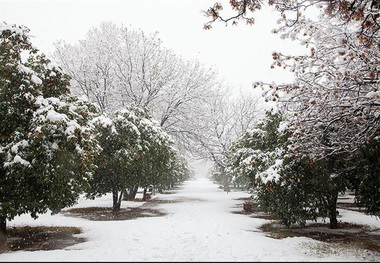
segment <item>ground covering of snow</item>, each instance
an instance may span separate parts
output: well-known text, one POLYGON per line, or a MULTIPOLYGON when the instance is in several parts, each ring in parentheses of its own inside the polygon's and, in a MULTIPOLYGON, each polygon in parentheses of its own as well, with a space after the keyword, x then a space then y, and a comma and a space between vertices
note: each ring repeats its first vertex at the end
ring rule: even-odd
MULTIPOLYGON (((170 194, 154 194, 153 199, 167 200, 154 207, 168 213, 161 217, 145 217, 132 220, 116 221, 95 221, 67 216, 61 213, 54 215, 46 214, 35 220, 31 219, 29 215, 23 215, 8 223, 8 226, 38 225, 47 226, 78 226, 84 231, 77 236, 86 238, 86 242, 77 244, 63 249, 44 251, 19 251, 0 254, 0 261, 82 261, 193 261, 315 261, 380 261, 380 254, 364 250, 350 249, 334 244, 329 244, 304 237, 295 237, 280 239, 272 239, 258 229, 263 223, 268 223, 265 219, 253 218, 243 214, 231 213, 235 211, 241 211, 243 201, 238 199, 248 197, 249 193, 237 191, 225 192, 205 177, 187 181, 170 194)), ((346 222, 367 224, 373 228, 379 228, 380 221, 373 217, 357 212, 344 210, 340 219, 346 222)), ((109 194, 93 200, 80 199, 76 207, 91 207, 95 206, 112 207, 112 198, 109 194)), ((122 208, 141 206, 144 202, 123 201, 122 208)))

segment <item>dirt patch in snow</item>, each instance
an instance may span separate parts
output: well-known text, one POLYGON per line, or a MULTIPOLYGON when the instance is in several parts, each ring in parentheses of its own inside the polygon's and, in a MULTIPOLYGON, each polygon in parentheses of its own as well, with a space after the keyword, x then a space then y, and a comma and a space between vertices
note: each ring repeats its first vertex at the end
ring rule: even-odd
MULTIPOLYGON (((365 249, 373 251, 380 252, 380 229, 371 229, 368 225, 363 225, 340 222, 337 229, 330 229, 328 223, 311 223, 304 226, 297 226, 287 227, 278 223, 279 218, 275 215, 269 214, 262 211, 256 202, 254 202, 249 198, 241 198, 242 203, 237 205, 235 210, 231 213, 247 215, 254 218, 260 218, 270 220, 270 222, 263 225, 259 230, 265 233, 270 237, 280 239, 290 237, 307 237, 328 243, 340 244, 347 247, 361 249, 365 249)), ((363 209, 358 208, 353 202, 342 201, 348 198, 340 198, 338 201, 338 208, 364 212, 363 209)))
POLYGON ((326 223, 315 223, 309 224, 304 227, 286 227, 275 222, 271 222, 261 226, 260 230, 268 234, 268 236, 279 239, 290 237, 307 237, 324 242, 341 244, 343 246, 380 252, 380 229, 370 229, 368 226, 348 223, 339 223, 337 229, 330 229, 326 223))
POLYGON ((97 207, 75 208, 66 210, 62 212, 64 214, 68 216, 77 217, 83 218, 95 221, 109 221, 126 220, 130 220, 142 217, 151 217, 164 216, 167 214, 157 209, 148 208, 143 205, 139 207, 119 209, 121 210, 115 213, 114 213, 112 208, 108 207, 97 207))
POLYGON ((23 250, 27 251, 46 250, 63 249, 67 247, 78 243, 85 242, 85 239, 81 237, 77 237, 76 235, 81 233, 80 228, 74 227, 63 227, 41 226, 36 227, 26 226, 21 227, 11 227, 7 229, 7 239, 6 243, 5 248, 0 249, 2 253, 5 252, 23 250))

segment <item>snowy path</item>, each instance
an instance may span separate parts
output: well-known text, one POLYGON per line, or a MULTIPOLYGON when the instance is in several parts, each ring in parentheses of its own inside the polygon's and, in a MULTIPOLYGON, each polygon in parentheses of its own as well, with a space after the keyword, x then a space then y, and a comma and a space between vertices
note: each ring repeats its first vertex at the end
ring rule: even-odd
MULTIPOLYGON (((363 258, 363 253, 346 250, 338 250, 338 246, 331 246, 306 238, 290 238, 279 240, 266 237, 264 233, 257 230, 267 220, 251 218, 245 215, 235 214, 230 212, 241 210, 242 201, 236 199, 249 196, 247 193, 237 192, 226 193, 206 178, 191 181, 187 181, 176 193, 157 195, 153 197, 162 200, 172 200, 172 203, 166 202, 154 207, 167 212, 167 216, 159 217, 149 217, 123 221, 93 221, 69 217, 59 214, 54 216, 44 215, 34 221, 26 215, 13 220, 10 225, 65 225, 82 227, 83 233, 79 235, 85 237, 88 241, 61 250, 26 252, 25 251, 0 254, 0 261, 252 261, 353 261, 374 260, 374 258, 363 258), (315 248, 323 246, 323 253, 315 248)), ((88 206, 88 202, 98 202, 86 200, 77 205, 88 206)), ((97 201, 103 205, 107 201, 110 206, 110 200, 104 200, 97 201)), ((123 203, 124 207, 132 202, 123 203)))

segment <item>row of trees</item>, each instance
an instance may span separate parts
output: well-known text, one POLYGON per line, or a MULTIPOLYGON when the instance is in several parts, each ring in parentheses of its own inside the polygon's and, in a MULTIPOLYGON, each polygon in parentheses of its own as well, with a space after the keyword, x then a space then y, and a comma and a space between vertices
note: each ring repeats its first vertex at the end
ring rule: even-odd
POLYGON ((70 94, 70 77, 43 55, 39 54, 30 41, 29 28, 1 23, 0 28, 0 204, 0 233, 1 243, 6 241, 6 221, 25 213, 30 213, 33 218, 48 211, 57 212, 61 209, 75 204, 80 194, 85 193, 90 197, 112 192, 114 196, 114 211, 120 210, 120 192, 129 186, 136 185, 143 187, 154 185, 161 189, 187 179, 190 173, 184 158, 176 149, 168 134, 161 127, 142 107, 125 105, 109 117, 95 104, 70 94), (27 60, 22 59, 25 55, 29 56, 27 60))
POLYGON ((244 182, 247 187, 252 189, 255 199, 265 211, 278 215, 282 223, 288 226, 292 224, 305 224, 307 220, 317 220, 318 217, 329 218, 331 228, 336 228, 338 223, 337 199, 339 194, 349 190, 355 190, 358 205, 365 207, 369 214, 379 216, 378 195, 378 177, 379 151, 378 146, 370 144, 364 145, 356 154, 355 160, 339 159, 332 156, 316 159, 309 155, 293 151, 289 146, 292 134, 284 120, 284 115, 278 112, 267 111, 264 121, 256 125, 256 129, 248 132, 234 143, 229 152, 228 173, 233 181, 244 182))
MULTIPOLYGON (((282 67, 294 73, 295 82, 283 84, 257 82, 253 86, 262 88, 266 100, 277 101, 278 114, 269 113, 264 123, 257 125, 256 129, 246 134, 231 147, 230 171, 236 179, 244 178, 256 187, 258 200, 264 208, 279 215, 285 224, 302 223, 309 219, 314 219, 318 216, 330 217, 330 227, 337 227, 337 195, 349 189, 355 190, 356 202, 367 209, 368 213, 379 216, 380 212, 379 134, 380 109, 379 72, 380 45, 379 40, 380 6, 378 1, 339 0, 335 1, 293 1, 271 0, 266 2, 280 13, 279 28, 273 31, 285 39, 297 40, 309 50, 305 55, 297 56, 273 52, 273 67, 282 67), (281 128, 285 133, 277 132, 281 122, 281 128), (317 18, 313 14, 320 14, 317 18)), ((250 24, 255 23, 252 15, 264 5, 263 1, 243 1, 229 1, 236 15, 232 17, 222 17, 222 5, 218 3, 205 12, 212 19, 204 27, 209 29, 214 21, 220 21, 236 23, 241 19, 250 24)))
MULTIPOLYGON (((68 44, 63 41, 57 42, 54 57, 63 67, 64 71, 72 77, 72 83, 71 88, 75 94, 82 96, 97 104, 106 113, 113 114, 115 110, 126 105, 144 106, 160 125, 175 141, 175 145, 184 152, 196 158, 211 160, 221 169, 225 169, 228 150, 232 142, 242 135, 247 129, 251 128, 260 115, 259 100, 252 92, 243 92, 232 94, 229 86, 218 79, 217 71, 206 67, 197 61, 188 61, 179 57, 162 45, 157 33, 147 35, 141 30, 136 30, 126 27, 119 27, 109 22, 102 22, 100 26, 90 29, 84 39, 75 44, 68 44)), ((128 193, 133 193, 135 188, 131 187, 128 193)))

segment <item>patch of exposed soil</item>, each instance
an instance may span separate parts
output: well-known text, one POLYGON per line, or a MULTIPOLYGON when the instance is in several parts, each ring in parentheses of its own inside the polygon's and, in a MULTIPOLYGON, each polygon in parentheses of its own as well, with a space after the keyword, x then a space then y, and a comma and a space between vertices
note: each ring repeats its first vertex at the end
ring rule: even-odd
POLYGON ((371 230, 368 226, 348 223, 339 223, 337 229, 330 229, 328 225, 329 224, 319 223, 310 224, 304 227, 286 227, 273 222, 262 225, 260 230, 267 233, 271 237, 279 239, 298 236, 307 237, 329 243, 338 243, 347 246, 370 250, 380 252, 380 229, 371 230))
POLYGON ((126 220, 130 220, 142 217, 158 217, 167 215, 166 213, 156 208, 155 209, 156 205, 162 204, 166 204, 182 202, 191 201, 204 201, 203 199, 186 197, 182 198, 183 197, 173 200, 164 200, 155 198, 148 200, 142 205, 138 207, 128 208, 121 208, 119 212, 115 213, 113 212, 112 207, 97 207, 75 208, 65 210, 65 211, 60 212, 68 216, 78 217, 87 219, 95 221, 109 221, 126 220))
POLYGON ((9 227, 7 230, 7 239, 5 247, 1 252, 5 252, 21 250, 29 251, 63 249, 67 247, 78 243, 85 242, 85 238, 77 237, 74 235, 82 233, 80 229, 75 227, 63 227, 41 226, 35 227, 25 226, 23 227, 9 227))
POLYGON ((119 209, 121 210, 115 213, 111 207, 97 207, 75 208, 66 210, 62 213, 69 216, 78 217, 87 219, 95 221, 109 221, 126 220, 130 220, 142 217, 150 217, 165 216, 165 213, 156 209, 152 209, 141 206, 141 207, 119 209))
MULTIPOLYGON (((275 238, 280 239, 288 237, 307 237, 329 243, 343 244, 348 247, 352 247, 380 252, 380 229, 370 229, 370 227, 365 225, 352 224, 343 222, 339 223, 337 229, 330 229, 328 223, 313 223, 302 227, 298 226, 287 227, 278 223, 279 218, 275 215, 269 214, 262 211, 256 202, 253 202, 251 198, 240 198, 240 200, 245 202, 236 206, 240 208, 232 213, 247 215, 254 218, 260 218, 270 220, 272 221, 265 224, 259 229, 269 236, 275 238)), ((338 201, 338 209, 348 209, 354 211, 365 212, 357 207, 356 204, 349 200, 351 198, 340 198, 338 201)))

